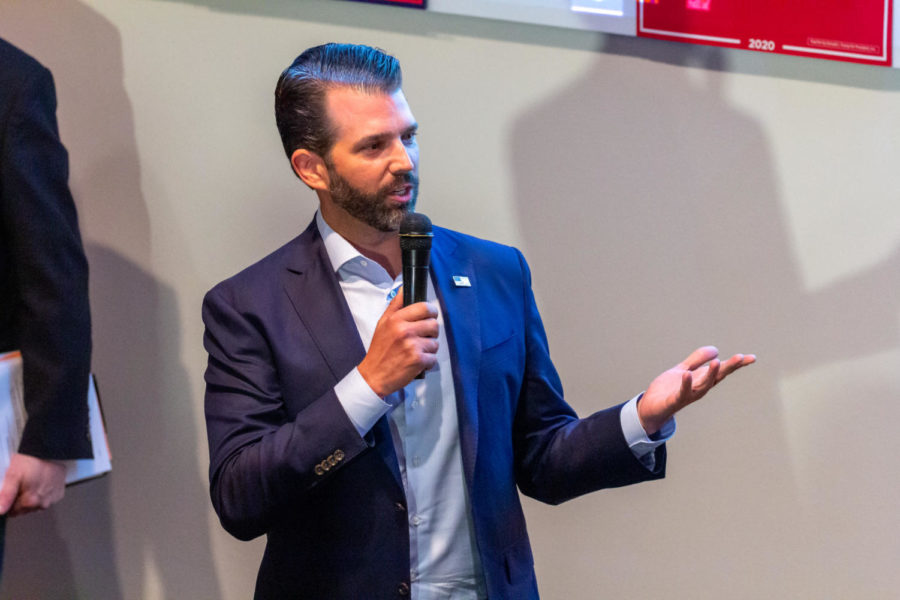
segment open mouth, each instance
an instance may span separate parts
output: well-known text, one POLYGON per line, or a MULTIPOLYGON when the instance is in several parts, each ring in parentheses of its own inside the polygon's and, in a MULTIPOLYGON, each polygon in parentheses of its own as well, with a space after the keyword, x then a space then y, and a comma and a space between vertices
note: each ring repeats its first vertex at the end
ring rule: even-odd
POLYGON ((389 191, 388 195, 397 200, 404 201, 408 200, 411 195, 413 187, 411 184, 405 184, 389 191))

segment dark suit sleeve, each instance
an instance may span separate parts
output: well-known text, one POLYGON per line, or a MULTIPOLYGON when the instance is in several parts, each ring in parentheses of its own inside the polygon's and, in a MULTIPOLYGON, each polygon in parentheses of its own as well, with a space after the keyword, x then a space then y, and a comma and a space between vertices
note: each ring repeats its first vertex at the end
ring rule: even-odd
POLYGON ((598 489, 623 486, 664 476, 666 455, 664 445, 656 449, 656 468, 651 471, 644 467, 628 447, 620 422, 621 404, 580 419, 564 399, 561 382, 550 358, 548 343, 531 287, 530 270, 520 252, 518 256, 522 272, 525 324, 525 370, 515 417, 514 432, 517 484, 525 494, 547 503, 556 504, 598 489))
POLYGON ((52 78, 49 71, 37 64, 13 96, 0 149, 0 221, 9 277, 12 341, 23 354, 25 399, 28 419, 18 451, 44 459, 70 459, 91 457, 86 400, 91 347, 87 264, 79 235, 75 208, 68 186, 68 156, 59 138, 55 114, 56 100, 52 78))
MULTIPOLYGON (((325 377, 310 377, 306 389, 291 392, 301 396, 312 395, 298 404, 303 406, 296 414, 289 414, 283 385, 272 346, 278 334, 267 331, 256 310, 243 306, 233 289, 220 285, 207 294, 203 304, 203 319, 206 327, 204 343, 209 356, 206 378, 205 408, 210 452, 210 488, 213 505, 225 529, 240 539, 251 539, 298 515, 306 498, 317 486, 324 485, 368 447, 346 415, 330 384, 321 382, 325 377), (308 392, 308 388, 317 388, 323 391, 308 392)), ((298 346, 291 349, 296 357, 301 357, 311 349, 298 346)))

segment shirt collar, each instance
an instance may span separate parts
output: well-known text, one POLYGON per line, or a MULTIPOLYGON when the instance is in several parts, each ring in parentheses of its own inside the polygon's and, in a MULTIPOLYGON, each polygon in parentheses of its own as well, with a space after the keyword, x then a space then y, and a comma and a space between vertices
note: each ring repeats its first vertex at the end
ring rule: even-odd
POLYGON ((373 283, 378 283, 384 280, 388 283, 392 281, 386 270, 375 261, 364 256, 348 241, 330 227, 322 216, 321 211, 317 209, 316 216, 316 224, 324 243, 326 252, 333 270, 344 280, 354 276, 361 277, 373 283))
POLYGON ((362 256, 363 255, 344 238, 330 227, 323 218, 320 210, 317 210, 315 218, 318 229, 323 240, 328 257, 334 271, 337 272, 347 263, 362 256))

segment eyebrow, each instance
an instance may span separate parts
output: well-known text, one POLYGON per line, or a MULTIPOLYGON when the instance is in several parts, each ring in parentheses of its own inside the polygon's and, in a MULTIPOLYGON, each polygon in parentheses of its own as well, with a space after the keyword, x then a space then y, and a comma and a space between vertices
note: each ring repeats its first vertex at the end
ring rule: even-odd
MULTIPOLYGON (((357 151, 371 144, 388 140, 394 136, 394 134, 389 132, 384 132, 364 137, 353 145, 353 150, 357 151)), ((413 123, 407 127, 401 132, 401 136, 411 134, 417 133, 418 129, 418 123, 413 123)))

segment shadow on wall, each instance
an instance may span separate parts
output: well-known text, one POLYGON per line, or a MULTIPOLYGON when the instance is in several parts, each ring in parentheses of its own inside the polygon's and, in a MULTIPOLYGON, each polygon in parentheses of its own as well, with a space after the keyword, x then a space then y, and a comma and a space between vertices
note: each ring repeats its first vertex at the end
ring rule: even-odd
POLYGON ((112 475, 70 488, 63 503, 44 513, 9 521, 2 598, 137 600, 153 595, 149 587, 164 598, 221 598, 212 561, 208 527, 208 498, 196 458, 197 441, 189 380, 181 363, 180 322, 175 292, 146 269, 151 262, 151 234, 146 201, 142 194, 131 103, 124 89, 121 39, 115 27, 80 1, 56 0, 41 3, 4 3, 0 9, 0 35, 37 57, 53 71, 57 86, 61 134, 70 154, 70 182, 79 212, 82 233, 90 266, 94 348, 93 363, 103 403, 114 464, 112 475))
MULTIPOLYGON (((516 119, 509 142, 519 220, 556 362, 562 370, 568 398, 598 400, 592 411, 610 402, 603 375, 638 386, 703 343, 717 343, 724 352, 756 352, 762 361, 682 415, 682 433, 673 442, 672 479, 656 488, 626 491, 631 506, 605 505, 612 515, 600 520, 591 501, 573 506, 571 535, 535 526, 540 571, 577 581, 592 592, 620 596, 652 592, 661 580, 676 598, 829 597, 838 578, 828 565, 837 555, 851 560, 861 581, 883 578, 885 548, 895 545, 864 516, 847 513, 848 505, 866 511, 857 495, 879 495, 881 471, 863 466, 886 450, 861 435, 836 448, 806 447, 801 450, 828 456, 832 466, 824 485, 836 486, 848 502, 821 505, 805 513, 792 469, 791 424, 782 411, 793 403, 846 403, 849 390, 835 391, 830 398, 781 398, 781 379, 817 367, 899 349, 900 254, 819 292, 806 292, 792 251, 769 146, 760 126, 729 104, 723 93, 729 54, 721 49, 610 36, 588 71, 571 85, 546 98, 516 119), (596 539, 604 539, 604 576, 589 585, 562 558, 597 555, 596 539), (656 581, 609 577, 609 573, 631 573, 634 554, 654 568, 656 581), (830 523, 844 518, 884 543, 867 546, 863 536, 838 532, 830 523), (634 537, 619 537, 623 521, 634 519, 632 532, 645 533, 632 554, 611 549, 635 545, 634 537), (552 553, 553 539, 565 539, 567 551, 552 553), (582 535, 587 521, 597 535, 582 535)), ((900 418, 889 381, 869 380, 865 411, 853 417, 880 440, 895 439, 888 426, 900 418)), ((620 401, 633 396, 639 389, 613 389, 620 401)), ((856 591, 881 589, 864 583, 856 591)), ((822 435, 840 434, 822 427, 822 435)))

